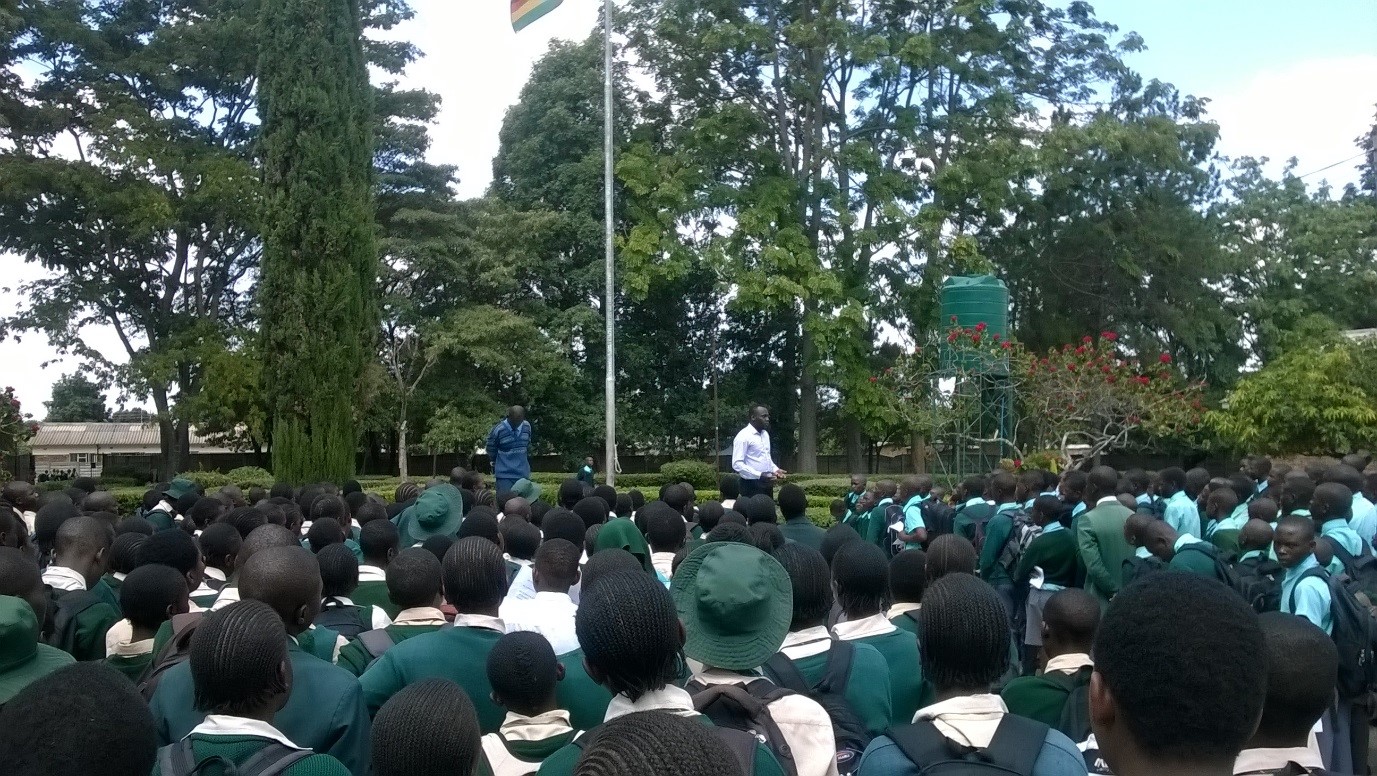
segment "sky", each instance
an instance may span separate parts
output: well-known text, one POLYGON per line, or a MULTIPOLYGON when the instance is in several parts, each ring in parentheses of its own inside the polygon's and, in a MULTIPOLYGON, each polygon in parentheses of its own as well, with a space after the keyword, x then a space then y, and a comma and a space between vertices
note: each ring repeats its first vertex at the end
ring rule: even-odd
MULTIPOLYGON (((1092 0, 1097 16, 1144 37, 1148 50, 1130 56, 1127 62, 1145 76, 1171 82, 1184 92, 1209 99, 1209 116, 1221 126, 1219 152, 1228 156, 1266 156, 1273 161, 1268 171, 1278 175, 1285 160, 1296 156, 1302 175, 1357 155, 1353 139, 1371 129, 1377 97, 1377 1, 1353 0, 1092 0)), ((506 110, 515 103, 533 65, 555 38, 581 40, 594 29, 600 5, 596 0, 571 0, 518 34, 511 31, 508 3, 503 0, 411 0, 417 17, 394 31, 392 36, 414 42, 427 56, 409 70, 403 85, 424 87, 441 95, 443 106, 432 136, 431 161, 457 165, 460 197, 481 196, 491 179, 491 160, 498 147, 498 133, 506 110)), ((40 335, 30 335, 21 342, 0 341, 0 361, 10 366, 6 382, 14 386, 26 409, 41 419, 55 379, 80 367, 75 358, 60 358, 40 335)), ((13 287, 44 272, 14 256, 0 255, 6 270, 1 286, 13 287)), ((92 327, 83 333, 88 342, 117 361, 124 361, 122 349, 112 331, 92 327)), ((1328 180, 1338 186, 1355 179, 1358 160, 1350 160, 1307 178, 1308 183, 1328 180)), ((16 294, 0 289, 0 309, 18 303, 16 294)))

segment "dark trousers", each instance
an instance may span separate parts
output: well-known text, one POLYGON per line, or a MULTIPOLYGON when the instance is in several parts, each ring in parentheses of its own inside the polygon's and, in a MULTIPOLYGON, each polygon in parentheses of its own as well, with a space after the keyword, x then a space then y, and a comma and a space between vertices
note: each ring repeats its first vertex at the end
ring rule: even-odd
POLYGON ((744 479, 740 479, 740 497, 745 498, 760 494, 768 495, 773 499, 773 481, 744 479))

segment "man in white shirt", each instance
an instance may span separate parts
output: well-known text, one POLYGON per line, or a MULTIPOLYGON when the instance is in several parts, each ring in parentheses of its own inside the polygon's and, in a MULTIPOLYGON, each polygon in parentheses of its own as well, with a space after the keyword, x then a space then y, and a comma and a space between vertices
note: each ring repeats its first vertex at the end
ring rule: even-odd
POLYGON ((569 589, 580 580, 579 562, 582 551, 568 540, 555 538, 546 540, 537 551, 531 571, 536 592, 534 599, 505 598, 497 614, 504 624, 506 632, 528 631, 538 633, 547 639, 558 656, 580 648, 574 628, 577 606, 569 596, 569 589))
POLYGON ((751 410, 749 422, 736 436, 733 443, 732 468, 740 478, 740 496, 744 498, 764 493, 773 497, 774 480, 783 478, 787 473, 775 465, 772 459, 768 428, 770 420, 769 409, 761 404, 751 410))

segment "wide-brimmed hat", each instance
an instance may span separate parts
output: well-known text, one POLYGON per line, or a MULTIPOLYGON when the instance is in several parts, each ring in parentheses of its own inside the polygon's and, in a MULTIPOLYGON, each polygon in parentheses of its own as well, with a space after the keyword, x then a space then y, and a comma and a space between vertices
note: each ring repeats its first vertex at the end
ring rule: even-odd
POLYGON ((168 486, 162 493, 174 502, 190 494, 197 492, 197 486, 193 481, 183 478, 179 478, 171 481, 168 486))
POLYGON ((687 656, 708 666, 737 671, 751 670, 759 667, 778 651, 788 633, 792 617, 792 590, 788 573, 775 559, 752 545, 736 542, 711 542, 699 547, 686 557, 673 577, 671 588, 678 612, 688 634, 684 650, 687 656))
POLYGON ((400 538, 400 546, 408 547, 418 544, 435 535, 455 536, 462 521, 464 512, 461 494, 453 485, 446 483, 429 487, 419 495, 413 504, 398 515, 395 520, 400 538))
POLYGON ((33 610, 25 600, 10 596, 0 596, 0 704, 7 702, 29 684, 74 661, 68 653, 39 642, 40 628, 33 610))
POLYGON ((511 493, 516 496, 523 498, 530 502, 533 502, 539 499, 542 492, 542 487, 530 479, 523 478, 516 481, 511 488, 511 493))

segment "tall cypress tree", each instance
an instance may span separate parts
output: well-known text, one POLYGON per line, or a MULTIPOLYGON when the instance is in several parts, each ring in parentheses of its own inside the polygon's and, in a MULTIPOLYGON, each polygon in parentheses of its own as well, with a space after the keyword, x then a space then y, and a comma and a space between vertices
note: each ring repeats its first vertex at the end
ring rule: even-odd
POLYGON ((364 371, 371 358, 378 316, 375 295, 377 257, 370 183, 373 140, 370 89, 361 42, 360 12, 356 0, 262 0, 259 88, 264 184, 264 247, 258 296, 266 361, 264 374, 273 412, 272 453, 275 476, 293 482, 347 479, 354 471, 357 440, 355 409, 364 371))

